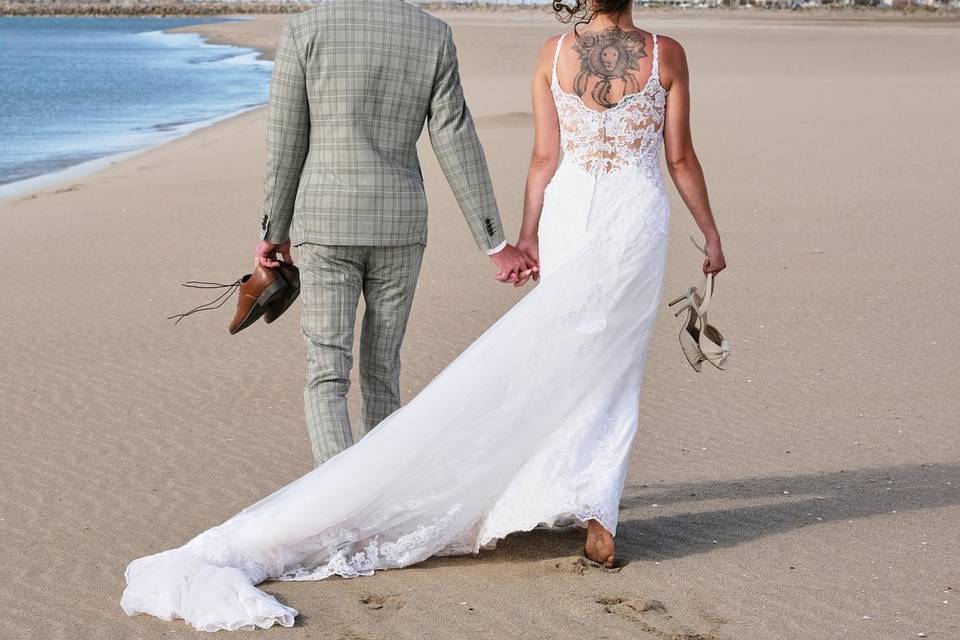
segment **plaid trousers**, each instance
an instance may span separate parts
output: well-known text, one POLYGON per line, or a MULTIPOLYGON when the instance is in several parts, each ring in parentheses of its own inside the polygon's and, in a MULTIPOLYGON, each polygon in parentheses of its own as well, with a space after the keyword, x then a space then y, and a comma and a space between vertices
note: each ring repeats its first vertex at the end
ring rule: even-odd
POLYGON ((317 466, 354 443, 346 400, 353 361, 354 328, 360 295, 364 298, 365 306, 360 339, 360 372, 362 399, 361 422, 364 435, 400 406, 400 350, 412 304, 425 246, 420 243, 392 246, 327 245, 307 243, 297 246, 301 279, 301 328, 307 348, 308 374, 304 391, 305 413, 314 456, 317 466))

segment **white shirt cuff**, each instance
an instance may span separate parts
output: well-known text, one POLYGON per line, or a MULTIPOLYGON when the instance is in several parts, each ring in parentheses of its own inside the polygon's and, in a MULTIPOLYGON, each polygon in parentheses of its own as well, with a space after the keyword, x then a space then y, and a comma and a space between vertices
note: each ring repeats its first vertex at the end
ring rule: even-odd
POLYGON ((504 240, 497 246, 491 249, 487 250, 487 255, 493 255, 499 252, 505 248, 508 241, 504 240))

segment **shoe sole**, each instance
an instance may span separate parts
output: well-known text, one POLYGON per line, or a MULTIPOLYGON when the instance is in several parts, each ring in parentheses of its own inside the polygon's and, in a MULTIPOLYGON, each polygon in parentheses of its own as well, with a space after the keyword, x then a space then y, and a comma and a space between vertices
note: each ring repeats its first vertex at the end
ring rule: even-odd
POLYGON ((264 289, 258 298, 256 303, 252 306, 247 315, 235 329, 229 332, 235 334, 251 325, 263 315, 266 311, 270 302, 286 288, 286 283, 282 278, 278 278, 264 289))
POLYGON ((285 299, 282 307, 278 313, 271 318, 264 317, 264 321, 269 324, 278 319, 293 303, 299 295, 300 288, 298 285, 295 290, 285 291, 284 294, 285 299))

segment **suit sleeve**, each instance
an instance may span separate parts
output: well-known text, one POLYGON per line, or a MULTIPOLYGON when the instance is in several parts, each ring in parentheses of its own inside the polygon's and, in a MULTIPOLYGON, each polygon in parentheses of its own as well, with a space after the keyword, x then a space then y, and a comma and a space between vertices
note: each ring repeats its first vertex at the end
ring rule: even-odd
POLYGON ((270 91, 266 144, 266 164, 261 224, 261 238, 277 245, 288 239, 300 177, 307 154, 309 143, 310 123, 305 74, 294 33, 288 20, 283 29, 274 62, 270 91))
POLYGON ((504 233, 484 153, 476 133, 470 113, 465 103, 459 76, 457 59, 451 31, 447 27, 435 78, 428 119, 428 128, 432 145, 440 165, 464 215, 478 246, 484 250, 494 249, 504 241, 504 233))

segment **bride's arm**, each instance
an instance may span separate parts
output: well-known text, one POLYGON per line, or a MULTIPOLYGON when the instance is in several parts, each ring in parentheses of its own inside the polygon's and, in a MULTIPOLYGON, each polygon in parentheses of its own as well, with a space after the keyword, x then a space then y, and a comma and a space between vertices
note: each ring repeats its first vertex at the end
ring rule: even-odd
POLYGON ((690 110, 689 77, 687 62, 683 48, 676 41, 661 36, 661 75, 668 90, 664 131, 664 143, 667 166, 672 179, 684 202, 704 236, 707 255, 704 264, 704 272, 718 272, 726 267, 719 235, 710 205, 703 172, 693 146, 689 120, 690 110))
POLYGON ((539 263, 538 233, 545 188, 557 169, 560 156, 560 144, 559 123, 550 85, 553 60, 559 36, 548 40, 543 47, 532 82, 532 106, 534 126, 534 141, 525 189, 522 224, 517 248, 539 263))

